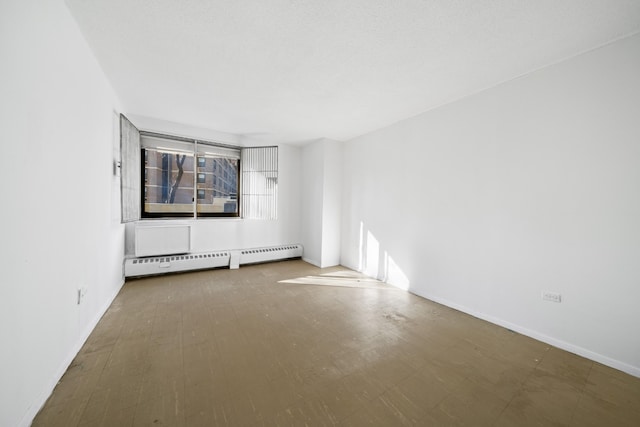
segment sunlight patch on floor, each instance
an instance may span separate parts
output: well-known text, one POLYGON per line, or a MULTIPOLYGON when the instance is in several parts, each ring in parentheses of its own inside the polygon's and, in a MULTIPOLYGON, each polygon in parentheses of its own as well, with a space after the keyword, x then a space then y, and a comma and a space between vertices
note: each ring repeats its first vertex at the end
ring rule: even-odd
POLYGON ((342 270, 318 275, 307 276, 284 280, 277 282, 282 283, 308 285, 345 287, 373 289, 392 290, 398 290, 378 280, 370 278, 354 271, 346 270, 342 270))

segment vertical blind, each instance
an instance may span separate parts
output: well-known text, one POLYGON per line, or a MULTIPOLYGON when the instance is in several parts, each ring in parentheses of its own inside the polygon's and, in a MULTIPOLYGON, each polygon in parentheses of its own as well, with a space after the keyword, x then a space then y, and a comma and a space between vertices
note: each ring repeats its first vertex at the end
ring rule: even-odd
POLYGON ((268 147, 248 147, 242 149, 241 172, 241 216, 248 219, 262 219, 273 220, 277 219, 277 198, 278 176, 278 146, 268 147))

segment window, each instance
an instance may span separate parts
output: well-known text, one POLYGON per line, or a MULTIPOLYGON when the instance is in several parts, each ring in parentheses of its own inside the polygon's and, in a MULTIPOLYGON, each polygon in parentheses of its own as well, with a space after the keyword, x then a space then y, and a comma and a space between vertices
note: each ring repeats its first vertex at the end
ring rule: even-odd
POLYGON ((122 115, 121 122, 121 140, 122 172, 121 177, 122 199, 122 221, 135 221, 141 218, 161 218, 240 217, 254 219, 272 220, 277 219, 278 191, 278 146, 238 148, 184 138, 139 131, 122 115))
POLYGON ((186 139, 141 132, 142 157, 142 182, 144 186, 142 209, 142 218, 165 217, 177 217, 240 216, 237 196, 239 185, 240 150, 186 139))

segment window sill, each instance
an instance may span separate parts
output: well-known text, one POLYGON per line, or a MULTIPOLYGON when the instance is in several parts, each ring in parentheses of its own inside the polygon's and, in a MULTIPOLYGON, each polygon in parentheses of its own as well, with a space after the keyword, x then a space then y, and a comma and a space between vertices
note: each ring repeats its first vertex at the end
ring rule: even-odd
POLYGON ((181 218, 177 217, 178 218, 144 218, 137 221, 134 223, 143 225, 147 224, 151 225, 166 224, 189 223, 210 222, 208 221, 219 222, 241 222, 245 218, 237 217, 212 217, 190 218, 185 217, 181 218))

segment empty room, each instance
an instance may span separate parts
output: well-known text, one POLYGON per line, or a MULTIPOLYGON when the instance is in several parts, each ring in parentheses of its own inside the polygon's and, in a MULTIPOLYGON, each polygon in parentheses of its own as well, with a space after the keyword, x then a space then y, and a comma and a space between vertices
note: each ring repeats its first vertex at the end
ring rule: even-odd
POLYGON ((0 3, 0 124, 4 152, 0 176, 2 182, 0 320, 0 426, 394 426, 398 425, 541 426, 640 426, 640 2, 633 0, 480 0, 476 1, 414 0, 192 0, 5 0, 0 3))

